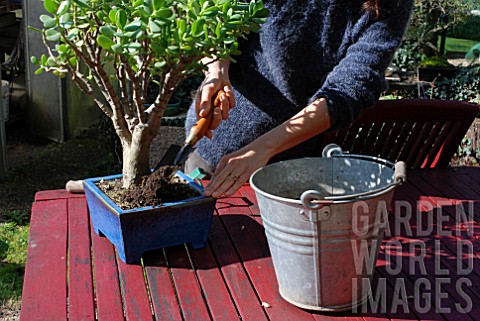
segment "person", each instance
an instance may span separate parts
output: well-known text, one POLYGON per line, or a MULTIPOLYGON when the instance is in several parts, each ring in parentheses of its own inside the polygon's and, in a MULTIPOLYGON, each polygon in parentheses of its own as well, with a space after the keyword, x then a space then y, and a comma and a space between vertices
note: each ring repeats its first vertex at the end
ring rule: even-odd
POLYGON ((199 166, 212 176, 203 193, 208 196, 232 195, 243 185, 256 170, 271 162, 297 157, 317 156, 321 153, 319 134, 349 126, 365 108, 372 106, 386 88, 384 73, 401 41, 411 14, 414 0, 308 0, 265 0, 264 4, 271 12, 259 34, 250 34, 247 40, 240 42, 241 54, 235 63, 225 60, 204 61, 208 68, 195 100, 188 112, 186 126, 187 132, 198 118, 207 115, 210 110, 210 100, 218 90, 223 89, 220 106, 214 109, 214 119, 207 135, 210 139, 201 139, 186 164, 186 173, 199 166))

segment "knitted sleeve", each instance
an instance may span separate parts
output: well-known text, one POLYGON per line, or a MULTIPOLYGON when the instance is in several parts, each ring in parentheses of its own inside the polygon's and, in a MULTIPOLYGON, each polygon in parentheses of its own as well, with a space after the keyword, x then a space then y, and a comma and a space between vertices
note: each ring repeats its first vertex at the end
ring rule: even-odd
POLYGON ((384 73, 401 41, 405 31, 413 6, 413 0, 392 0, 382 2, 385 6, 377 19, 372 19, 371 13, 364 13, 354 28, 354 41, 348 48, 345 55, 328 75, 322 86, 310 100, 312 102, 321 97, 326 97, 331 121, 331 129, 338 129, 350 125, 361 113, 365 108, 372 106, 386 88, 384 73))

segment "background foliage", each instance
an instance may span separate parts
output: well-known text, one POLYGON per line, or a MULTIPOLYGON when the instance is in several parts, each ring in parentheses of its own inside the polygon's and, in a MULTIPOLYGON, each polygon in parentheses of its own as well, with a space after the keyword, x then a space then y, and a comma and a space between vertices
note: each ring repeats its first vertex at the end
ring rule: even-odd
POLYGON ((416 0, 412 17, 403 42, 401 46, 396 53, 393 62, 397 66, 405 70, 414 70, 420 61, 428 57, 438 55, 439 51, 438 45, 440 35, 444 29, 447 35, 467 39, 476 39, 480 38, 480 17, 471 15, 471 10, 480 9, 480 5, 477 1, 459 0, 416 0))

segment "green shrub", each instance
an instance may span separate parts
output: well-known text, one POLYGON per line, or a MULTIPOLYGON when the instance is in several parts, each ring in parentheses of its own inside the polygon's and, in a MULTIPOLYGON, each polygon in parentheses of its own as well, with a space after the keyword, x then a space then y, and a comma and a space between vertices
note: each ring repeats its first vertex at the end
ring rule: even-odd
POLYGON ((422 54, 419 50, 418 43, 417 41, 405 39, 400 47, 395 53, 392 63, 403 70, 408 71, 414 71, 419 62, 426 58, 426 56, 422 54))
POLYGON ((444 78, 437 82, 435 82, 435 86, 427 90, 427 95, 432 98, 450 100, 455 100, 466 101, 474 103, 480 103, 480 66, 474 66, 470 67, 462 67, 458 69, 456 77, 450 78, 444 78))
POLYGON ((472 16, 467 16, 464 20, 454 24, 447 34, 449 37, 474 40, 480 41, 480 16, 470 15, 472 16))

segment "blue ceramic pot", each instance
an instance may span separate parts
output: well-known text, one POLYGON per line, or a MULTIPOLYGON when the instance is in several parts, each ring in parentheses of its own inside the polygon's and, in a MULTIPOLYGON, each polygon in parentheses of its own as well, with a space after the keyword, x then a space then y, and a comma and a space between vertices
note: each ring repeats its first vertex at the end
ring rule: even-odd
MULTIPOLYGON (((216 198, 200 196, 173 203, 166 203, 160 206, 152 206, 128 210, 123 210, 119 207, 98 188, 96 184, 101 180, 111 180, 121 178, 122 174, 113 176, 84 179, 84 188, 93 228, 98 235, 107 237, 116 248, 119 256, 125 263, 137 263, 145 252, 185 243, 189 243, 194 249, 206 246, 211 220, 215 208, 216 198)), ((179 170, 178 175, 188 182, 190 186, 202 192, 203 188, 179 170)))

